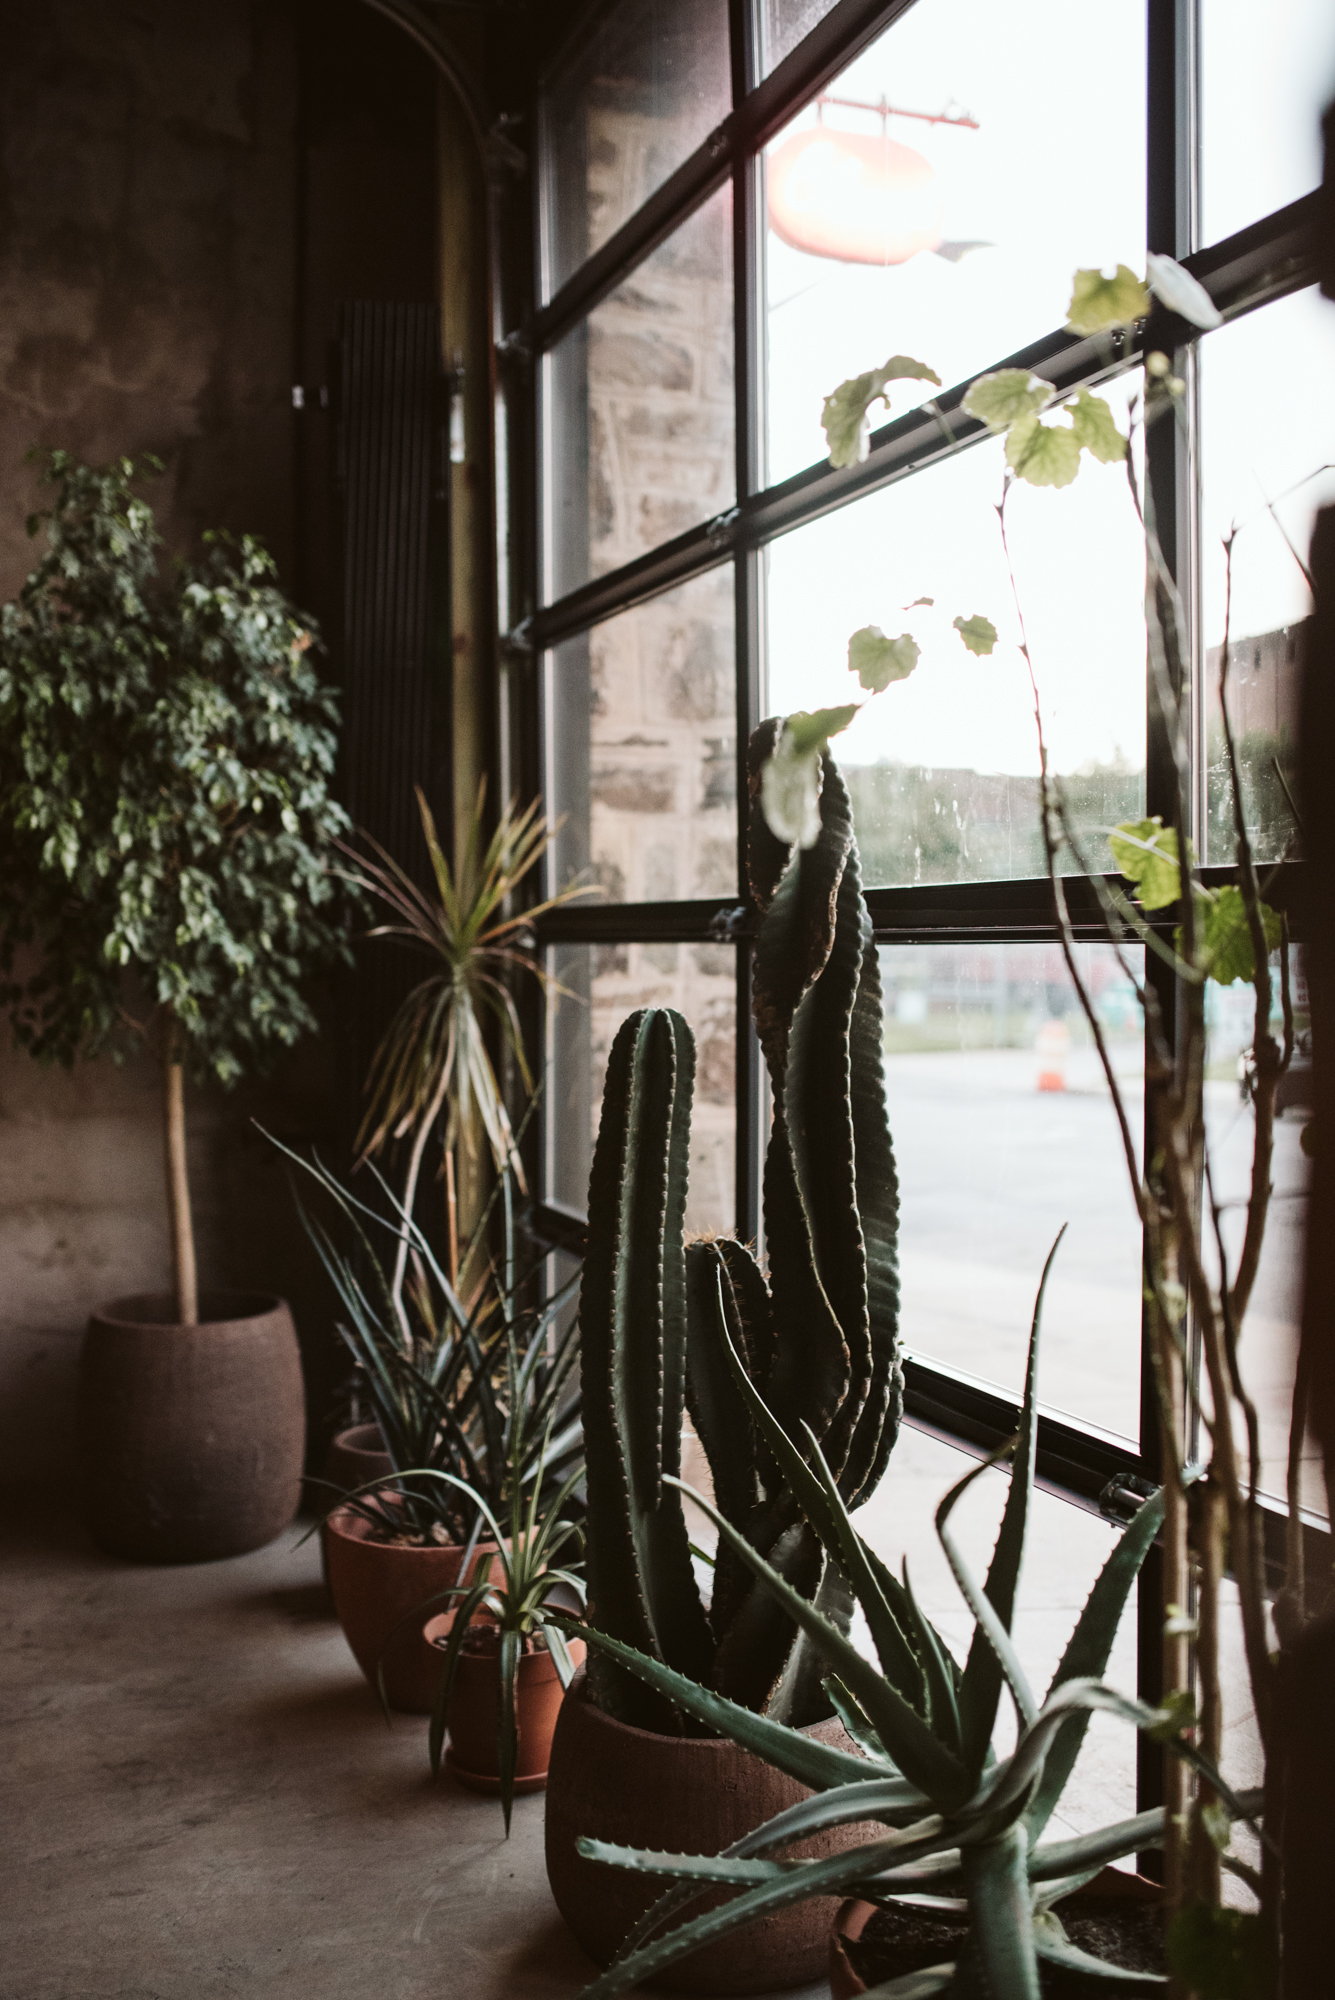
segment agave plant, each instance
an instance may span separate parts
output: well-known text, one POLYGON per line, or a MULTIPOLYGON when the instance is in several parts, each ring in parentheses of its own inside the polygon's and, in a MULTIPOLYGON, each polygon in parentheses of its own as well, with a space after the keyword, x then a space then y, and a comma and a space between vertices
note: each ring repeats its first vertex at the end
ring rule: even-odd
MULTIPOLYGON (((487 1042, 487 1029, 494 1029, 529 1093, 533 1086, 510 980, 517 971, 532 975, 545 988, 553 983, 523 939, 535 916, 597 889, 577 882, 527 909, 506 912, 515 892, 540 862, 555 832, 535 803, 503 812, 490 839, 484 837, 486 780, 481 783, 463 851, 454 869, 442 849, 429 805, 419 787, 416 796, 435 886, 434 896, 423 891, 404 868, 369 835, 362 835, 375 861, 344 844, 352 865, 340 872, 348 883, 388 909, 391 918, 368 934, 401 938, 436 962, 433 970, 405 997, 376 1050, 367 1083, 367 1106, 355 1145, 362 1159, 379 1156, 390 1141, 410 1140, 401 1206, 411 1215, 427 1139, 444 1113, 444 1167, 450 1228, 450 1276, 457 1278, 456 1153, 459 1146, 472 1158, 480 1124, 497 1167, 510 1166, 521 1189, 525 1183, 509 1115, 487 1042)), ((401 1298, 407 1247, 401 1243, 391 1282, 392 1297, 401 1298)))
MULTIPOLYGON (((1070 1944, 1055 1906, 1110 1861, 1163 1842, 1164 1811, 1149 1811, 1072 1840, 1042 1839, 1077 1758, 1091 1712, 1105 1710, 1153 1733, 1199 1769, 1202 1759, 1182 1733, 1190 1719, 1179 1704, 1153 1710, 1101 1682, 1127 1594, 1163 1519, 1162 1495, 1145 1501, 1102 1567, 1042 1703, 1031 1688, 1010 1636, 1034 1478, 1039 1328, 1050 1255, 1034 1311, 1021 1424, 1017 1439, 955 1484, 936 1510, 936 1530, 976 1626, 962 1667, 915 1604, 907 1573, 898 1580, 858 1534, 819 1443, 808 1429, 800 1448, 770 1412, 731 1343, 722 1292, 715 1303, 715 1337, 737 1387, 822 1545, 864 1610, 879 1665, 864 1657, 819 1606, 805 1599, 725 1516, 700 1498, 726 1546, 805 1633, 825 1664, 827 1693, 862 1755, 817 1743, 594 1628, 581 1628, 589 1643, 704 1725, 779 1767, 814 1792, 717 1856, 662 1855, 583 1839, 584 1857, 677 1881, 628 1937, 615 1963, 586 1990, 582 2000, 611 2000, 701 1946, 810 1895, 856 1895, 889 1905, 902 1896, 961 1897, 969 1913, 968 1945, 959 1960, 881 1986, 882 2000, 917 2000, 943 1993, 1039 2000, 1039 1959, 1096 1976, 1125 1992, 1158 1990, 1163 1979, 1126 1972, 1070 1944), (984 1470, 1007 1455, 1012 1459, 1011 1484, 986 1582, 978 1585, 949 1527, 956 1504, 984 1470), (885 1836, 823 1860, 773 1860, 774 1852, 824 1828, 882 1820, 885 1836), (997 1758, 992 1742, 1004 1690, 1015 1708, 1018 1741, 1012 1754, 997 1758), (730 1901, 662 1931, 698 1895, 723 1885, 739 1891, 730 1901)), ((1230 1817, 1256 1813, 1260 1794, 1233 1795, 1210 1771, 1230 1817)))
MULTIPOLYGON (((721 1290, 737 1356, 789 1439, 810 1426, 848 1508, 865 1501, 880 1480, 897 1432, 903 1393, 898 1341, 897 1183, 883 1087, 880 971, 863 898, 848 793, 828 756, 813 839, 806 848, 772 834, 761 811, 760 780, 780 725, 770 721, 752 737, 749 878, 762 918, 755 963, 755 1014, 776 1104, 763 1181, 769 1278, 741 1242, 683 1243, 695 1047, 687 1023, 671 1009, 642 1009, 621 1025, 610 1054, 589 1192, 589 1231, 581 1298, 582 1398, 589 1476, 588 1571, 593 1614, 602 1630, 735 1701, 799 1726, 829 1713, 819 1662, 800 1620, 767 1592, 749 1561, 722 1547, 707 1609, 695 1579, 684 1511, 672 1477, 679 1471, 683 1407, 689 1408, 729 1525, 823 1615, 845 1630, 853 1606, 842 1577, 802 1510, 783 1463, 761 1435, 714 1338, 713 1318, 721 1290)), ((591 1660, 590 1687, 599 1707, 623 1722, 667 1734, 695 1727, 693 1712, 643 1685, 610 1653, 591 1660)))
POLYGON ((486 1265, 466 1300, 455 1288, 422 1229, 377 1175, 390 1214, 362 1202, 318 1161, 281 1148, 326 1196, 343 1223, 343 1242, 299 1201, 301 1219, 342 1304, 338 1332, 360 1373, 396 1477, 340 1498, 385 1533, 462 1542, 475 1535, 487 1512, 506 1508, 512 1491, 533 1489, 545 1501, 583 1461, 574 1375, 578 1347, 572 1318, 560 1324, 578 1286, 578 1274, 548 1296, 529 1302, 543 1265, 520 1262, 511 1166, 500 1173, 467 1249, 463 1267, 480 1264, 499 1212, 500 1262, 486 1265), (412 1277, 404 1301, 396 1301, 378 1246, 388 1242, 411 1259, 412 1277))

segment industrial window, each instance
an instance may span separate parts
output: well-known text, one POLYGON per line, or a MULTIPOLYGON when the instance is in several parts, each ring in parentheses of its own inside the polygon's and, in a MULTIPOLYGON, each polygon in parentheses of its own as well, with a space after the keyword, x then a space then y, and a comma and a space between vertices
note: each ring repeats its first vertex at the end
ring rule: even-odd
MULTIPOLYGON (((1293 755, 1297 649, 1310 601, 1295 557, 1335 479, 1309 461, 1335 417, 1335 315, 1315 297, 1303 228, 1319 173, 1318 116, 1335 70, 1335 22, 1323 0, 1273 0, 1260 41, 1243 0, 1127 0, 1075 13, 1061 0, 688 0, 618 0, 585 16, 540 85, 533 297, 504 344, 510 435, 532 439, 531 479, 517 483, 511 580, 511 775, 564 817, 553 876, 590 871, 605 897, 552 914, 541 927, 552 970, 579 1001, 548 1009, 540 1213, 553 1243, 576 1243, 607 1047, 625 1013, 651 1000, 679 1006, 700 1046, 690 1224, 758 1238, 765 1081, 748 1014, 750 918, 741 874, 746 737, 762 716, 848 699, 847 637, 923 595, 1004 626, 1009 584, 994 528, 1002 449, 958 407, 972 377, 1001 364, 1033 368, 1063 390, 1090 383, 1124 413, 1143 352, 1064 330, 1072 271, 1170 253, 1206 286, 1225 323, 1173 350, 1186 389, 1177 420, 1150 428, 1141 468, 1191 631, 1198 845, 1216 863, 1230 820, 1213 689, 1223 618, 1222 534, 1239 524, 1232 626, 1248 820, 1300 927, 1284 780, 1293 755), (934 411, 908 383, 861 465, 834 471, 822 455, 821 398, 893 351, 921 357, 943 378, 934 411)), ((1139 1227, 1113 1139, 1112 1112, 1072 1005, 1042 872, 1032 714, 1015 650, 981 662, 927 644, 915 680, 872 705, 834 749, 851 790, 887 995, 886 1075, 905 1201, 901 1237, 909 1419, 939 1437, 986 1449, 1013 1429, 1029 1303, 1056 1225, 1071 1222, 1051 1298, 1038 1469, 1049 1489, 1094 1511, 1114 1509, 1118 1483, 1154 1476, 1154 1410, 1142 1358, 1139 1227)), ((1068 492, 1017 491, 1010 527, 1054 749, 1091 868, 1111 868, 1107 827, 1167 807, 1168 750, 1147 691, 1143 550, 1119 466, 1090 467, 1068 492)), ((1265 1328, 1267 1484, 1280 1495, 1304 1157, 1292 1119, 1280 1131, 1277 1216, 1254 1312, 1265 1328)), ((1138 1010, 1077 877, 1069 900, 1116 1059, 1133 1093, 1144 1062, 1138 1010)), ((1223 991, 1214 1010, 1211 1109, 1227 1159, 1247 1152, 1235 1070, 1246 1027, 1223 991)), ((1144 1692, 1154 1694, 1159 1613, 1147 1589, 1139 1648, 1144 1692)), ((1142 1804, 1153 1803, 1154 1756, 1142 1759, 1142 1804)))

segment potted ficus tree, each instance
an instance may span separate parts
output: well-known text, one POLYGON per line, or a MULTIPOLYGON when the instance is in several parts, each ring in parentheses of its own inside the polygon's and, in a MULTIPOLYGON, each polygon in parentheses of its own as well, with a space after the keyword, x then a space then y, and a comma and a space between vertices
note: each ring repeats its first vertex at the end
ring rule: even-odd
POLYGON ((80 1368, 80 1447, 89 1525, 104 1547, 148 1560, 205 1560, 263 1544, 290 1520, 299 1498, 305 1415, 299 1355, 288 1307, 272 1296, 199 1292, 187 1170, 185 1075, 230 1087, 316 1026, 302 981, 346 950, 340 886, 327 867, 330 848, 349 823, 330 792, 337 740, 337 699, 312 666, 313 629, 278 588, 273 561, 255 540, 209 536, 202 560, 160 576, 154 512, 132 489, 153 462, 88 467, 54 451, 43 475, 55 490, 51 509, 28 520, 30 534, 46 523, 49 550, 0 619, 0 989, 17 1043, 42 1061, 64 1064, 151 1049, 159 1058, 174 1290, 118 1300, 92 1316, 80 1368))

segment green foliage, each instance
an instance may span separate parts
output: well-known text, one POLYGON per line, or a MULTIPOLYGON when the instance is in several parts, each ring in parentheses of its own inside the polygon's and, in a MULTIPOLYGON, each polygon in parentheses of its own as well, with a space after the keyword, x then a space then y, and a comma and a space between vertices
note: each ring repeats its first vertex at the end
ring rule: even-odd
POLYGON ((589 1503, 588 1580, 597 1625, 634 1657, 647 1656, 676 1678, 645 1687, 612 1647, 589 1670, 599 1704, 628 1722, 664 1731, 687 1727, 671 1689, 684 1680, 750 1711, 802 1722, 830 1709, 816 1654, 798 1635, 801 1606, 815 1605, 837 1626, 850 1615, 846 1589, 801 1513, 792 1480, 760 1433, 715 1325, 721 1289, 730 1341, 788 1437, 817 1439, 849 1506, 867 1498, 881 1476, 897 1429, 902 1395, 897 1336, 897 1187, 882 1082, 880 978, 862 894, 847 795, 827 753, 819 793, 817 838, 806 850, 774 837, 761 808, 761 775, 782 728, 772 720, 752 738, 750 878, 763 919, 755 963, 755 1015, 774 1090, 775 1114, 764 1174, 769 1282, 745 1247, 729 1239, 683 1245, 693 1052, 689 1028, 670 1010, 643 1010, 624 1023, 612 1047, 590 1185, 589 1234, 580 1312, 589 1503), (727 1518, 792 1594, 777 1606, 743 1556, 721 1548, 708 1612, 700 1601, 677 1487, 683 1400, 688 1404, 727 1518))
POLYGON ((885 365, 844 382, 824 400, 822 415, 831 464, 837 467, 852 466, 867 457, 869 432, 868 413, 873 402, 880 400, 888 407, 887 384, 897 380, 926 381, 940 388, 942 379, 924 364, 902 355, 892 356, 885 365))
POLYGON ((1073 433, 1081 447, 1090 451, 1091 455, 1102 463, 1114 463, 1126 458, 1127 440, 1117 428, 1110 406, 1105 400, 1082 388, 1070 406, 1073 433))
POLYGON ((1251 2000, 1269 1990, 1272 1971, 1264 1927, 1259 1914, 1195 1903, 1181 1909, 1171 1926, 1166 1944, 1169 1969, 1198 2000, 1251 2000))
MULTIPOLYGON (((508 1508, 493 1508, 478 1490, 456 1477, 445 1480, 476 1506, 498 1546, 496 1554, 483 1557, 473 1578, 431 1597, 413 1616, 442 1601, 456 1612, 443 1653, 441 1676, 429 1730, 429 1753, 433 1775, 438 1777, 451 1697, 465 1638, 480 1622, 497 1635, 499 1795, 508 1839, 518 1758, 517 1686, 519 1662, 525 1645, 539 1640, 551 1654, 563 1687, 569 1686, 574 1670, 566 1639, 552 1615, 585 1603, 585 1583, 561 1554, 581 1537, 578 1527, 564 1516, 584 1471, 582 1461, 575 1462, 558 1488, 548 1483, 547 1437, 534 1462, 516 1428, 509 1458, 508 1508)), ((524 1363, 512 1347, 506 1364, 505 1403, 511 1409, 525 1405, 524 1363)))
POLYGON ((989 656, 995 649, 998 639, 996 628, 987 618, 980 614, 969 618, 958 616, 952 621, 954 629, 958 631, 967 650, 979 657, 989 656))
POLYGON ((850 636, 848 648, 848 665, 865 689, 873 693, 880 693, 893 682, 907 678, 913 671, 920 656, 920 647, 910 634, 905 633, 894 639, 889 638, 876 626, 866 626, 850 636))
POLYGON ((502 1509, 516 1489, 536 1486, 544 1501, 580 1460, 580 1425, 573 1398, 576 1339, 572 1323, 561 1324, 579 1281, 574 1277, 549 1297, 532 1297, 539 1271, 520 1265, 510 1174, 502 1172, 465 1251, 456 1288, 426 1236, 371 1168, 382 1205, 374 1208, 353 1193, 316 1158, 309 1161, 274 1141, 315 1186, 323 1216, 298 1203, 300 1216, 343 1309, 337 1330, 363 1383, 396 1475, 364 1492, 336 1495, 333 1505, 351 1504, 381 1536, 463 1542, 477 1527, 481 1505, 502 1509), (383 1256, 407 1245, 417 1277, 398 1300, 383 1256))
MULTIPOLYGON (((1252 982, 1255 976, 1255 957, 1252 937, 1242 890, 1236 886, 1226 885, 1213 892, 1206 892, 1198 899, 1204 920, 1201 926, 1202 961, 1208 977, 1224 986, 1240 980, 1252 982)), ((1282 919, 1272 908, 1261 902, 1260 914, 1267 947, 1271 952, 1279 947, 1283 933, 1282 919)))
POLYGON ((1171 310, 1203 330, 1211 330, 1223 324, 1222 316, 1205 290, 1182 266, 1169 256, 1152 252, 1147 255, 1147 281, 1149 289, 1171 310))
POLYGON ((162 582, 152 510, 131 491, 142 470, 127 459, 92 469, 54 452, 45 471, 56 492, 46 521, 50 549, 0 620, 0 999, 11 1006, 15 1039, 43 1061, 129 1053, 157 1020, 170 1016, 175 1049, 194 1072, 230 1084, 315 1025, 301 984, 315 967, 348 954, 338 893, 328 867, 332 845, 349 823, 330 793, 336 751, 337 699, 313 669, 314 630, 279 589, 272 561, 257 541, 210 537, 204 558, 162 582), (40 966, 25 983, 13 977, 16 948, 38 945, 40 966), (142 994, 150 1011, 138 1019, 129 1011, 142 994))
POLYGON ((1077 334, 1088 335, 1122 326, 1131 326, 1149 311, 1149 294, 1145 285, 1128 266, 1118 263, 1111 279, 1098 269, 1079 270, 1074 274, 1072 295, 1068 310, 1068 328, 1077 334))
POLYGON ((1023 417, 1034 416, 1050 402, 1054 392, 1051 384, 1025 369, 1004 369, 985 374, 974 381, 962 402, 965 413, 985 423, 996 433, 1004 432, 1023 417))
POLYGON ((1007 433, 1005 452, 1007 464, 1017 475, 1032 485, 1062 488, 1073 482, 1079 470, 1080 445, 1073 428, 1043 423, 1037 416, 1030 414, 1016 420, 1007 433))
POLYGON ((764 769, 761 780, 765 816, 775 837, 806 849, 816 842, 820 827, 819 802, 822 760, 830 736, 845 729, 859 710, 856 703, 809 712, 798 712, 788 717, 764 769))
POLYGON ((1180 892, 1180 870, 1178 836, 1174 828, 1164 827, 1161 816, 1117 826, 1109 839, 1115 864, 1125 878, 1136 886, 1140 902, 1146 910, 1153 911, 1177 902, 1180 892))
MULTIPOLYGON (((1161 1809, 1070 1840, 1043 1842, 1094 1712, 1106 1712, 1163 1735, 1198 1769, 1204 1761, 1180 1732, 1190 1718, 1123 1698, 1100 1682, 1132 1585, 1163 1518, 1162 1495, 1145 1502, 1103 1565, 1041 1706, 1031 1693, 1010 1639, 1034 1478, 1042 1286, 1035 1307, 1020 1436, 999 1456, 1013 1455, 1011 1486, 987 1579, 975 1580, 948 1529, 952 1508, 987 1467, 974 1468, 938 1509, 938 1533, 977 1624, 967 1663, 961 1667, 917 1607, 907 1581, 896 1579, 856 1533, 839 1483, 811 1431, 784 1425, 759 1391, 748 1359, 733 1339, 722 1281, 715 1292, 714 1336, 757 1427, 831 1565, 843 1575, 865 1616, 877 1664, 852 1647, 843 1628, 793 1588, 723 1507, 708 1508, 720 1531, 720 1552, 735 1555, 801 1626, 824 1664, 826 1688, 866 1756, 863 1762, 818 1746, 590 1628, 588 1641, 699 1719, 814 1789, 814 1795, 749 1833, 718 1857, 655 1854, 588 1839, 579 1844, 585 1857, 677 1882, 645 1916, 583 2000, 607 2000, 664 1971, 685 1953, 812 1894, 860 1895, 892 1907, 897 1897, 965 1897, 970 1915, 971 1941, 954 1990, 1037 1997, 1040 1959, 1116 1982, 1128 1977, 1071 1945, 1052 1907, 1108 1862, 1164 1840, 1161 1809), (879 1819, 886 1832, 875 1840, 817 1862, 773 1859, 804 1835, 879 1819), (997 1759, 991 1744, 1005 1687, 1016 1709, 1017 1740, 1012 1754, 997 1759), (724 1884, 740 1892, 724 1906, 676 1922, 702 1891, 724 1884)), ((1236 1797, 1221 1785, 1229 1816, 1255 1812, 1259 1796, 1236 1797)))

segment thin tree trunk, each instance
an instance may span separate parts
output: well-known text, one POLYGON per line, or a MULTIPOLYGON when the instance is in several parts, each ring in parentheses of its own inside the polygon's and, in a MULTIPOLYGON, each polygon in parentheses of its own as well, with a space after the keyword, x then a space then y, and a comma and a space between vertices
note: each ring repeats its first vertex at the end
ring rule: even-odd
POLYGON ((195 1246, 187 1171, 183 1065, 169 1053, 164 1059, 164 1138, 167 1193, 171 1228, 177 1320, 184 1327, 198 1324, 198 1296, 195 1246))

